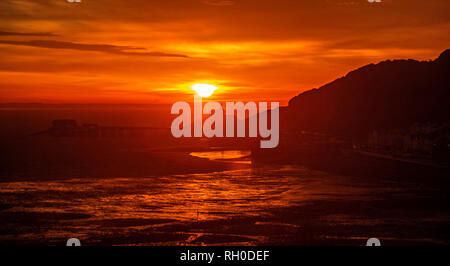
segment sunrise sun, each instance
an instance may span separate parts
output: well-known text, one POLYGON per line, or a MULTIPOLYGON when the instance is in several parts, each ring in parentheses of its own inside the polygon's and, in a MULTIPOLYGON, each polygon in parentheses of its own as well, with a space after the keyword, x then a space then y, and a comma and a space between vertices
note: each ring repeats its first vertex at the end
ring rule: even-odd
POLYGON ((216 86, 208 84, 207 84, 198 83, 191 86, 191 89, 197 92, 198 95, 202 97, 208 97, 212 95, 214 91, 218 89, 216 86))

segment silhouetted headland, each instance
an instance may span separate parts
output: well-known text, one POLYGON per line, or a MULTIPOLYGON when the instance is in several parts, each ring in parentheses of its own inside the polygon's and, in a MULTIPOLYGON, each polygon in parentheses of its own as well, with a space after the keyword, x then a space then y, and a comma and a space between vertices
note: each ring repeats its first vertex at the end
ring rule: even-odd
POLYGON ((360 167, 363 174, 372 175, 371 168, 379 168, 381 161, 394 160, 399 163, 387 162, 391 167, 402 165, 407 168, 412 164, 424 166, 448 168, 450 160, 450 75, 450 50, 446 50, 436 60, 430 61, 402 60, 390 60, 368 65, 350 72, 345 76, 323 86, 300 94, 289 101, 289 106, 281 109, 280 116, 280 146, 272 150, 253 149, 253 158, 255 163, 298 163, 323 168, 339 170, 344 173, 350 174, 360 167), (363 167, 369 160, 372 161, 367 169, 363 167))

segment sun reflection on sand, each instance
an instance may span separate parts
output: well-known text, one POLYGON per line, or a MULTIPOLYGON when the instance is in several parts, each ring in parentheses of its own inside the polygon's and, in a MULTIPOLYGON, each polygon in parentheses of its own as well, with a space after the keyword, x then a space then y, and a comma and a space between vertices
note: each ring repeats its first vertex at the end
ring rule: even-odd
MULTIPOLYGON (((135 230, 139 228, 158 228, 172 224, 225 220, 238 217, 261 217, 269 214, 270 210, 294 206, 306 201, 331 196, 322 194, 328 184, 319 179, 320 174, 303 168, 284 168, 275 170, 249 169, 199 174, 192 174, 143 178, 110 178, 106 179, 88 178, 56 181, 20 182, 3 183, 0 187, 0 193, 7 202, 14 202, 14 206, 10 206, 7 212, 33 217, 37 214, 41 217, 61 216, 67 222, 53 226, 44 233, 49 237, 61 237, 68 230, 75 228, 79 234, 106 233, 105 225, 109 228, 127 228, 135 230)), ((244 154, 232 152, 227 155, 218 152, 217 158, 227 158, 231 154, 244 154)), ((22 237, 30 238, 39 237, 42 233, 36 232, 22 237)))

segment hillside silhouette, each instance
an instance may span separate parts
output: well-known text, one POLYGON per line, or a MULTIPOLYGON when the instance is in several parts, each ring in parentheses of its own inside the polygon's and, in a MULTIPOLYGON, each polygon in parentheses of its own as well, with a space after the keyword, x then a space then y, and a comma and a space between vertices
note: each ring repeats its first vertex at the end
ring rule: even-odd
POLYGON ((376 129, 406 128, 417 122, 437 122, 448 121, 450 117, 450 50, 446 50, 436 59, 432 61, 400 60, 390 60, 381 62, 377 64, 370 64, 350 72, 345 76, 323 86, 317 89, 313 89, 300 94, 289 101, 289 106, 283 112, 284 126, 294 131, 303 130, 327 133, 333 135, 351 138, 366 138, 370 131, 376 129))

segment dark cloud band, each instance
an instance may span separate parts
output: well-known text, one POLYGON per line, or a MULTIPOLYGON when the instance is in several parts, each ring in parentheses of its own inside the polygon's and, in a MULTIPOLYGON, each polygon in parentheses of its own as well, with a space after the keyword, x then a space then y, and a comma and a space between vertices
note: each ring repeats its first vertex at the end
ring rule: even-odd
POLYGON ((44 32, 40 33, 32 33, 16 32, 0 31, 0 36, 47 36, 51 37, 54 36, 58 36, 57 34, 44 32))
POLYGON ((144 48, 128 46, 120 46, 105 44, 85 44, 69 42, 58 41, 52 40, 40 40, 22 41, 4 40, 0 40, 0 44, 17 45, 36 47, 42 48, 61 49, 79 50, 86 51, 93 51, 116 54, 125 55, 147 56, 166 57, 180 57, 187 58, 188 56, 180 54, 175 54, 160 52, 146 52, 144 48))

